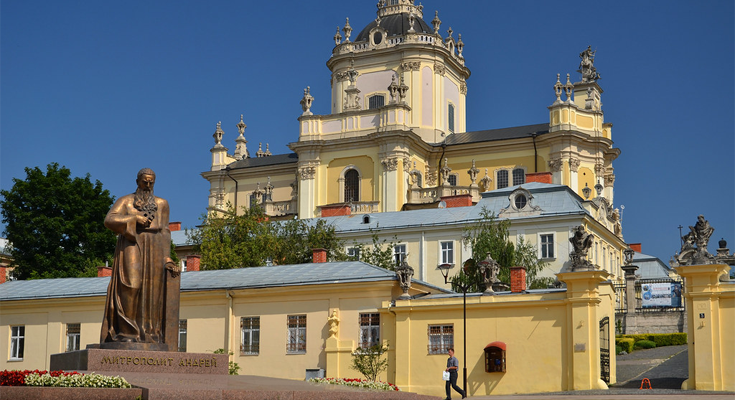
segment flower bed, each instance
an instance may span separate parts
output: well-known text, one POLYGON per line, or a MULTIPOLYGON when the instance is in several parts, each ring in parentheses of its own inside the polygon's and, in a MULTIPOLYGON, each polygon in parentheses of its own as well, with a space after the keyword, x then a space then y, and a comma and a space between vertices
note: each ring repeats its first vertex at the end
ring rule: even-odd
POLYGON ((81 374, 77 372, 27 370, 21 371, 17 370, 7 371, 0 371, 0 386, 31 386, 64 387, 99 388, 131 388, 132 386, 125 379, 118 376, 114 377, 96 374, 97 373, 81 374))
POLYGON ((332 384, 350 386, 372 389, 381 390, 399 391, 400 389, 395 385, 390 383, 377 381, 372 381, 354 378, 355 379, 347 378, 313 378, 308 380, 310 382, 332 384))

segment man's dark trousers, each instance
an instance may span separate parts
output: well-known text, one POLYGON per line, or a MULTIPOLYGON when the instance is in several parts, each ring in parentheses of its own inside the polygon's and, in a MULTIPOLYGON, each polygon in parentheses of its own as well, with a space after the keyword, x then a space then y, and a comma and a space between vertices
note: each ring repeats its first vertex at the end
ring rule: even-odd
POLYGON ((459 387, 457 385, 458 374, 456 369, 450 369, 450 380, 446 382, 446 398, 451 400, 451 388, 454 388, 454 390, 461 394, 462 398, 466 396, 466 393, 459 387))

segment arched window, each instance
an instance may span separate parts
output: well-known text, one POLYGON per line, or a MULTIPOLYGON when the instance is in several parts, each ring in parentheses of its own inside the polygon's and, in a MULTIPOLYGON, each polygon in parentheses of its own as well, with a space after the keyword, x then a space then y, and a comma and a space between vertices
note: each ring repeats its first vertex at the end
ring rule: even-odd
POLYGON ((525 182, 525 172, 523 168, 517 168, 513 170, 513 184, 514 186, 524 184, 525 182))
POLYGON ((498 189, 508 187, 509 184, 508 179, 509 181, 508 171, 506 170, 500 170, 498 171, 497 172, 497 181, 496 179, 498 189))
POLYGON ((454 133, 455 127, 455 109, 454 105, 450 103, 448 106, 448 109, 447 124, 449 132, 454 133))
POLYGON ((375 95, 368 97, 368 108, 371 109, 376 109, 384 106, 385 104, 385 96, 381 94, 377 94, 379 95, 375 95))
POLYGON ((360 199, 359 186, 360 188, 360 180, 358 172, 355 169, 351 169, 345 173, 344 188, 344 202, 355 201, 359 201, 360 199))

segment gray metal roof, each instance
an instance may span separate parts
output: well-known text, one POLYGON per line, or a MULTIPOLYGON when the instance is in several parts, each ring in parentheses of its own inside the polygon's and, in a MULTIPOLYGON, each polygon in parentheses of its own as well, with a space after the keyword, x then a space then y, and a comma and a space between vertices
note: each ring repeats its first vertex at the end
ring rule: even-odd
POLYGON ((171 239, 175 246, 180 246, 189 244, 187 235, 185 230, 178 230, 180 231, 175 231, 171 232, 171 239))
POLYGON ((446 145, 454 145, 481 142, 522 138, 530 138, 532 134, 542 135, 549 132, 549 123, 538 124, 505 128, 466 132, 452 134, 448 136, 445 141, 446 145))
POLYGON ((298 155, 295 153, 290 153, 286 154, 278 154, 265 157, 245 158, 234 162, 228 165, 231 169, 248 168, 284 164, 293 163, 297 163, 298 159, 298 155))
POLYGON ((670 268, 661 260, 657 257, 637 252, 635 252, 633 256, 632 264, 639 267, 634 274, 640 275, 641 279, 656 279, 669 278, 669 274, 670 268))
MULTIPOLYGON (((512 192, 520 187, 529 190, 534 197, 531 204, 539 206, 542 211, 537 215, 516 216, 510 215, 509 220, 533 219, 559 215, 587 214, 582 204, 583 200, 566 186, 533 182, 524 184, 482 193, 482 198, 475 206, 448 208, 414 210, 368 214, 370 222, 367 224, 363 223, 364 214, 320 218, 334 225, 338 232, 363 231, 369 230, 392 229, 407 227, 420 227, 462 224, 480 219, 483 207, 498 215, 502 209, 511 205, 508 197, 512 192)), ((319 218, 315 218, 306 222, 313 223, 319 218)))
MULTIPOLYGON (((334 262, 247 268, 223 270, 188 272, 182 274, 181 291, 185 292, 230 289, 252 289, 273 287, 347 283, 390 281, 396 280, 395 273, 360 261, 334 262)), ((106 295, 110 277, 96 277, 94 278, 67 278, 11 281, 0 285, 0 301, 101 296, 106 295)), ((413 282, 438 292, 447 292, 447 290, 418 280, 413 282)))

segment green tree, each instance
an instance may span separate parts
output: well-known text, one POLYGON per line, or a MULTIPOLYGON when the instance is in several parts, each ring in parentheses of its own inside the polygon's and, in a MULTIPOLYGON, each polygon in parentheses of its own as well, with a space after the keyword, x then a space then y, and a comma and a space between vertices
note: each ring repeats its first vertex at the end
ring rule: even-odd
POLYGON ((15 267, 14 275, 21 279, 56 278, 67 277, 96 276, 96 266, 111 260, 115 245, 115 235, 104 226, 104 219, 114 200, 109 191, 103 189, 101 181, 92 182, 88 173, 84 178, 71 178, 71 170, 52 162, 47 166, 45 174, 39 167, 25 168, 26 180, 13 179, 14 185, 10 190, 2 190, 0 203, 2 218, 5 228, 4 234, 12 245, 9 250, 15 267))
POLYGON ((367 380, 376 381, 379 374, 387 369, 389 360, 381 358, 389 349, 385 346, 378 344, 365 349, 359 347, 352 354, 352 363, 350 368, 359 371, 367 380))
POLYGON ((498 219, 490 210, 483 208, 481 212, 481 217, 479 221, 464 228, 463 244, 471 246, 473 257, 465 261, 464 266, 452 279, 453 283, 470 283, 469 291, 480 292, 486 289, 483 281, 479 273, 478 263, 484 259, 488 253, 500 266, 498 279, 508 285, 510 281, 510 266, 525 266, 527 270, 527 280, 531 283, 528 288, 545 287, 551 281, 547 278, 537 278, 538 274, 546 267, 546 262, 538 259, 536 247, 525 241, 521 236, 515 245, 509 239, 510 220, 506 219, 498 219))
POLYGON ((362 243, 352 242, 355 244, 352 246, 358 250, 359 260, 369 264, 381 267, 390 270, 395 270, 397 263, 394 253, 394 249, 396 245, 401 243, 396 236, 393 236, 392 240, 382 239, 379 238, 377 233, 370 228, 371 236, 371 245, 362 243))
POLYGON ((302 220, 294 219, 272 222, 260 207, 243 208, 243 212, 237 216, 229 203, 226 210, 211 213, 202 217, 203 225, 200 229, 187 231, 187 235, 196 252, 201 255, 201 269, 225 269, 262 266, 270 262, 281 265, 306 263, 311 262, 314 247, 327 249, 328 259, 335 260, 346 260, 343 248, 343 243, 337 236, 334 226, 328 224, 324 221, 318 221, 312 224, 302 220))

